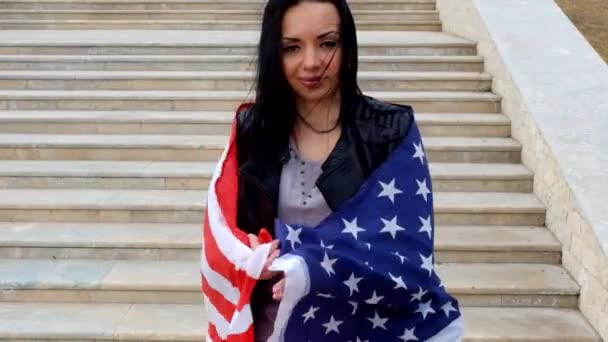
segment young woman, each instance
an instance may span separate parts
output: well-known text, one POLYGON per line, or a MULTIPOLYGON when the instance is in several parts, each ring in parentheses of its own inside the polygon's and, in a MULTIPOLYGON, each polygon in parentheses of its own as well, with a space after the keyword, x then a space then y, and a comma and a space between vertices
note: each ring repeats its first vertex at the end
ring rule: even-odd
MULTIPOLYGON (((258 53, 256 96, 254 105, 240 107, 238 112, 236 137, 238 168, 238 193, 236 223, 239 229, 248 234, 250 247, 254 250, 263 244, 258 238, 262 229, 266 229, 273 239, 277 238, 275 218, 288 224, 315 227, 355 196, 362 185, 402 143, 409 133, 417 130, 411 107, 386 103, 363 95, 357 84, 358 53, 355 23, 345 0, 308 1, 288 0, 269 0, 265 7, 258 53)), ((255 341, 277 340, 278 332, 272 337, 278 310, 284 295, 285 273, 270 270, 274 261, 289 248, 275 240, 270 245, 266 260, 251 297, 255 341)), ((435 341, 459 341, 462 334, 462 322, 458 317, 436 335, 424 340, 435 341)), ((389 304, 381 308, 401 317, 417 315, 413 312, 400 312, 389 304)), ((398 341, 418 340, 414 328, 405 331, 398 341)), ((384 194, 394 203, 399 190, 384 194)), ((393 240, 401 228, 393 221, 393 240)), ((422 314, 427 322, 427 313, 438 311, 428 307, 422 314)), ((446 316, 451 317, 456 309, 450 304, 446 316)), ((407 284, 416 292, 418 284, 407 284)), ((352 294, 357 285, 349 282, 352 294)), ((381 328, 381 323, 374 323, 373 328, 381 328)), ((328 334, 339 330, 332 326, 328 334)), ((340 337, 333 336, 335 341, 341 341, 340 337)), ((427 216, 413 212, 418 217, 427 216)), ((428 235, 432 245, 430 229, 428 235)), ((302 336, 308 336, 303 329, 302 336)))

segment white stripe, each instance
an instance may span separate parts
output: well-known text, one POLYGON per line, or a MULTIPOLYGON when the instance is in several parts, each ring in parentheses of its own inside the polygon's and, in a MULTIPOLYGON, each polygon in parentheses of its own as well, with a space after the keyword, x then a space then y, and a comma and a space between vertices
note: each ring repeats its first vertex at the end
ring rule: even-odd
POLYGON ((237 335, 246 332, 251 326, 253 322, 250 305, 246 305, 240 312, 236 312, 232 319, 231 324, 219 313, 215 307, 205 295, 204 297, 206 310, 208 314, 209 321, 215 326, 217 332, 221 339, 225 339, 230 335, 237 335))
POLYGON ((202 244, 201 253, 200 270, 202 275, 205 279, 209 286, 220 293, 223 297, 229 301, 234 305, 238 304, 240 293, 238 288, 232 286, 231 282, 220 274, 214 271, 209 265, 206 259, 205 254, 204 243, 202 244))
POLYGON ((251 278, 258 279, 262 270, 270 249, 270 244, 261 245, 253 251, 246 245, 241 242, 232 232, 226 223, 225 217, 221 211, 215 190, 216 184, 227 156, 229 144, 225 149, 219 162, 216 167, 208 192, 208 214, 210 230, 222 254, 238 269, 244 270, 251 278))
POLYGON ((282 298, 278 310, 272 335, 269 337, 268 342, 284 342, 285 338, 284 334, 289 320, 295 307, 301 299, 309 293, 310 289, 310 280, 307 265, 302 257, 290 254, 285 254, 274 261, 270 268, 272 271, 284 271, 286 281, 282 298))

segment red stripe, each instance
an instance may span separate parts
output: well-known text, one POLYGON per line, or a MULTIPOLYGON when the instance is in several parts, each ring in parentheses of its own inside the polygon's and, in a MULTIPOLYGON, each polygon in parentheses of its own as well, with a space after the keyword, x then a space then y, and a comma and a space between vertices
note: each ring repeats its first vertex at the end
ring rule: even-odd
POLYGON ((219 336, 215 327, 212 323, 208 323, 208 334, 207 338, 213 342, 222 342, 222 340, 219 336))
POLYGON ((208 285, 207 281, 203 281, 203 291, 209 301, 217 310, 224 318, 226 321, 230 322, 236 310, 236 306, 226 299, 225 299, 223 295, 208 285))

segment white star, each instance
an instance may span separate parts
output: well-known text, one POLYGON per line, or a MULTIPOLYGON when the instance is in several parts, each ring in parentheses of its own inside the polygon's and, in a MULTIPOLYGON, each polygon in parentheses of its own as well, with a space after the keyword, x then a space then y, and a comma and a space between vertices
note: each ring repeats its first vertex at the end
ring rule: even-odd
POLYGON ((320 246, 323 248, 327 249, 331 249, 329 250, 333 249, 334 245, 327 245, 327 247, 322 239, 320 242, 320 246))
POLYGON ((382 296, 377 296, 376 291, 374 291, 372 297, 364 302, 368 303, 366 304, 374 305, 379 303, 384 297, 382 296))
POLYGON ((364 264, 371 270, 373 270, 373 266, 370 265, 368 261, 367 260, 364 264))
POLYGON ((332 265, 336 263, 338 259, 329 259, 327 252, 325 252, 323 260, 321 263, 322 268, 327 272, 330 277, 333 274, 335 274, 335 272, 332 265))
POLYGON ((423 290, 421 286, 419 286, 419 292, 410 296, 412 296, 412 300, 411 298, 410 302, 416 301, 414 300, 421 301, 422 301, 423 296, 429 291, 425 290, 423 292, 423 290))
POLYGON ((422 165, 424 163, 425 154, 422 146, 422 143, 418 144, 415 144, 414 142, 415 153, 413 156, 413 158, 419 158, 422 165))
POLYGON ((319 292, 316 295, 319 297, 331 299, 335 298, 334 296, 328 293, 328 294, 323 293, 319 292))
POLYGON ((422 233, 426 232, 428 235, 429 239, 431 239, 432 235, 432 229, 431 220, 431 216, 429 215, 426 220, 423 217, 419 217, 419 219, 423 225, 422 226, 418 232, 422 233))
POLYGON ((402 227, 397 224, 397 216, 394 217, 394 218, 389 221, 382 218, 381 219, 382 223, 383 222, 384 226, 380 231, 380 233, 389 233, 392 237, 394 240, 396 237, 396 235, 398 231, 405 231, 405 228, 402 227))
POLYGON ((420 259, 421 257, 422 263, 421 268, 429 271, 429 277, 431 276, 434 268, 433 263, 433 256, 432 254, 427 257, 423 256, 424 255, 420 254, 420 259))
POLYGON ((353 291, 359 292, 358 285, 358 283, 364 278, 356 278, 354 275, 354 273, 351 273, 351 275, 348 280, 343 282, 350 290, 350 294, 352 297, 353 291))
POLYGON ((372 329, 379 327, 385 330, 387 330, 387 327, 386 329, 385 325, 388 320, 388 318, 381 318, 378 314, 376 310, 375 312, 375 316, 372 318, 367 318, 368 322, 369 320, 373 325, 372 329))
POLYGON ((348 302, 352 307, 353 305, 353 310, 351 314, 354 315, 356 312, 358 308, 358 303, 354 301, 348 301, 348 302))
POLYGON ((387 184, 380 181, 379 182, 383 189, 381 193, 377 196, 380 197, 387 197, 392 201, 390 202, 394 203, 395 195, 399 194, 404 192, 396 188, 395 185, 395 179, 391 179, 393 180, 391 182, 387 184))
POLYGON ((352 234, 355 239, 358 239, 358 233, 366 230, 358 226, 356 217, 354 220, 350 222, 344 219, 343 220, 345 227, 342 231, 342 233, 348 233, 352 234))
POLYGON ((418 190, 416 193, 416 195, 422 195, 426 203, 427 200, 427 197, 431 192, 428 188, 426 184, 426 179, 422 179, 424 180, 421 182, 417 180, 416 181, 418 185, 418 190))
POLYGON ((393 252, 393 255, 396 255, 400 259, 402 264, 403 264, 405 260, 410 260, 406 257, 399 254, 401 253, 397 252, 393 252))
POLYGON ((366 243, 366 244, 368 248, 368 250, 371 250, 371 243, 366 243))
POLYGON ((443 310, 447 317, 448 318, 450 317, 450 313, 451 311, 458 312, 458 310, 457 309, 453 307, 452 302, 448 302, 442 306, 441 309, 442 310, 443 310))
POLYGON ((331 332, 333 331, 339 334, 340 333, 338 327, 344 322, 342 321, 336 321, 333 316, 330 317, 330 321, 324 324, 321 325, 326 328, 325 335, 327 335, 331 332))
POLYGON ((364 340, 366 341, 361 340, 358 336, 356 342, 369 342, 369 340, 364 340))
POLYGON ((415 328, 411 328, 413 329, 405 329, 404 333, 403 335, 398 337, 400 339, 404 341, 404 342, 413 341, 418 341, 419 339, 415 336, 414 332, 415 328))
POLYGON ((403 289, 407 290, 407 287, 404 282, 401 276, 397 277, 393 276, 389 271, 389 275, 391 278, 395 283, 396 284, 394 288, 395 289, 403 288, 403 289))
POLYGON ((435 312, 435 310, 431 307, 432 301, 432 300, 427 301, 429 302, 423 303, 419 303, 418 309, 414 312, 419 313, 421 313, 423 317, 423 319, 424 321, 429 313, 434 314, 435 312))
POLYGON ((315 307, 311 305, 311 306, 308 311, 304 314, 301 316, 304 317, 304 323, 305 323, 310 319, 315 319, 315 313, 320 309, 319 307, 315 307))
POLYGON ((295 249, 295 244, 297 243, 302 244, 300 240, 299 236, 302 230, 302 228, 297 229, 293 229, 291 226, 287 225, 286 226, 288 230, 288 234, 286 238, 287 241, 290 241, 292 250, 293 249, 295 249))

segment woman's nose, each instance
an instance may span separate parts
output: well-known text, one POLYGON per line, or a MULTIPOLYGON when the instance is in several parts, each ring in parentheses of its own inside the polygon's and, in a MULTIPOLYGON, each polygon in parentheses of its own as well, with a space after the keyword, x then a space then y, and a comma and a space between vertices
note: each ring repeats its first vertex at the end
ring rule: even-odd
POLYGON ((318 69, 321 65, 321 60, 320 55, 316 49, 312 48, 309 48, 305 50, 304 55, 303 67, 308 70, 313 70, 318 69))

